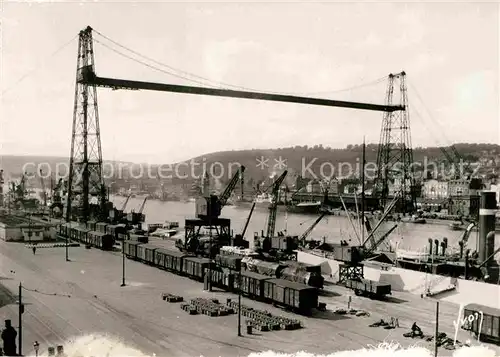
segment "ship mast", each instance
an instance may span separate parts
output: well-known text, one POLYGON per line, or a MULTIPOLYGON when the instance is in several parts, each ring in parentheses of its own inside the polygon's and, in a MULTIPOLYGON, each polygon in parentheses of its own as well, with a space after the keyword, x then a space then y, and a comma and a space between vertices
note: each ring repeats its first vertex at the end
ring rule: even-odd
POLYGON ((366 162, 365 157, 365 151, 366 147, 365 142, 365 138, 363 137, 362 161, 361 182, 362 180, 361 205, 361 241, 364 242, 364 229, 365 219, 364 215, 365 205, 365 166, 366 162))

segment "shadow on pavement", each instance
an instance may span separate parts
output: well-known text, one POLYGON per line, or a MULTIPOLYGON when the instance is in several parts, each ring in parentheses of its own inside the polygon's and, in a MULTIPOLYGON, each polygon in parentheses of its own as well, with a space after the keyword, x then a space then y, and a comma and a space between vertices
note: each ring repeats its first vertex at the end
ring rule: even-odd
POLYGON ((352 318, 348 315, 344 314, 337 314, 332 311, 328 310, 326 311, 314 311, 311 317, 314 318, 318 319, 333 320, 333 321, 338 320, 345 320, 350 319, 352 318))
POLYGON ((0 284, 0 308, 1 308, 8 305, 16 303, 18 299, 18 296, 13 294, 10 290, 5 287, 4 285, 0 284))
POLYGON ((390 303, 402 304, 400 303, 406 303, 409 301, 402 299, 390 296, 385 296, 387 297, 383 300, 390 303))

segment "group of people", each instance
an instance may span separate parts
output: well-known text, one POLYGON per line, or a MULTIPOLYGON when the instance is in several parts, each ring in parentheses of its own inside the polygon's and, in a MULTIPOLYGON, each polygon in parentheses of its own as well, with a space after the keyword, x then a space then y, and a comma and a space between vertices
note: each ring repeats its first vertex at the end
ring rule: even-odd
POLYGON ((5 327, 2 332, 1 336, 3 343, 3 348, 4 349, 0 348, 0 356, 18 356, 16 343, 17 333, 11 323, 11 320, 5 320, 5 327))

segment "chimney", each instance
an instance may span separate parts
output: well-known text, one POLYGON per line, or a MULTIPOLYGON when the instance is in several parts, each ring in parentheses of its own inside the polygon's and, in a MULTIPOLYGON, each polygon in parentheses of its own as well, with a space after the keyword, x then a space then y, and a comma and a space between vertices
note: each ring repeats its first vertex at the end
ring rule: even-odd
POLYGON ((494 251, 494 239, 488 239, 488 234, 491 232, 495 232, 495 217, 497 204, 495 192, 481 192, 479 215, 479 232, 478 243, 479 263, 484 262, 494 251))
POLYGON ((486 259, 491 258, 486 264, 486 266, 491 266, 496 261, 491 256, 495 251, 495 230, 493 230, 488 233, 486 237, 486 259))
POLYGON ((464 277, 466 281, 468 277, 468 273, 469 257, 470 251, 468 248, 465 252, 465 262, 464 277))
POLYGON ((443 238, 443 240, 441 244, 442 250, 442 256, 445 256, 448 245, 448 240, 445 236, 445 238, 443 238))

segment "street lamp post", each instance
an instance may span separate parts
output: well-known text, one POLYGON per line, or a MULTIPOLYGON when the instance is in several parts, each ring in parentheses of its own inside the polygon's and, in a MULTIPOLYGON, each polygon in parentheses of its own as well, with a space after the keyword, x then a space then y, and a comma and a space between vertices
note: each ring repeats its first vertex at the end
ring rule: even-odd
MULTIPOLYGON (((216 261, 221 267, 229 269, 232 272, 237 272, 238 294, 238 325, 237 332, 239 337, 243 336, 242 335, 241 330, 241 307, 242 285, 242 276, 241 257, 237 257, 237 259, 233 259, 231 264, 226 258, 216 259, 216 261)), ((234 254, 232 258, 235 258, 234 254)))
POLYGON ((18 345, 19 356, 22 356, 22 315, 24 312, 24 306, 22 302, 22 283, 19 283, 19 295, 18 297, 19 301, 18 322, 19 326, 18 327, 19 331, 18 340, 19 347, 18 345))
POLYGON ((125 255, 124 253, 125 239, 122 243, 122 282, 121 287, 122 287, 126 286, 125 279, 125 255))
POLYGON ((65 240, 65 258, 68 263, 69 260, 68 253, 68 243, 69 237, 68 237, 71 231, 71 222, 68 222, 68 230, 66 231, 65 240))
POLYGON ((240 337, 242 336, 241 331, 241 290, 242 290, 241 286, 242 282, 241 273, 241 265, 240 265, 238 273, 238 278, 239 282, 238 287, 238 336, 240 337))

